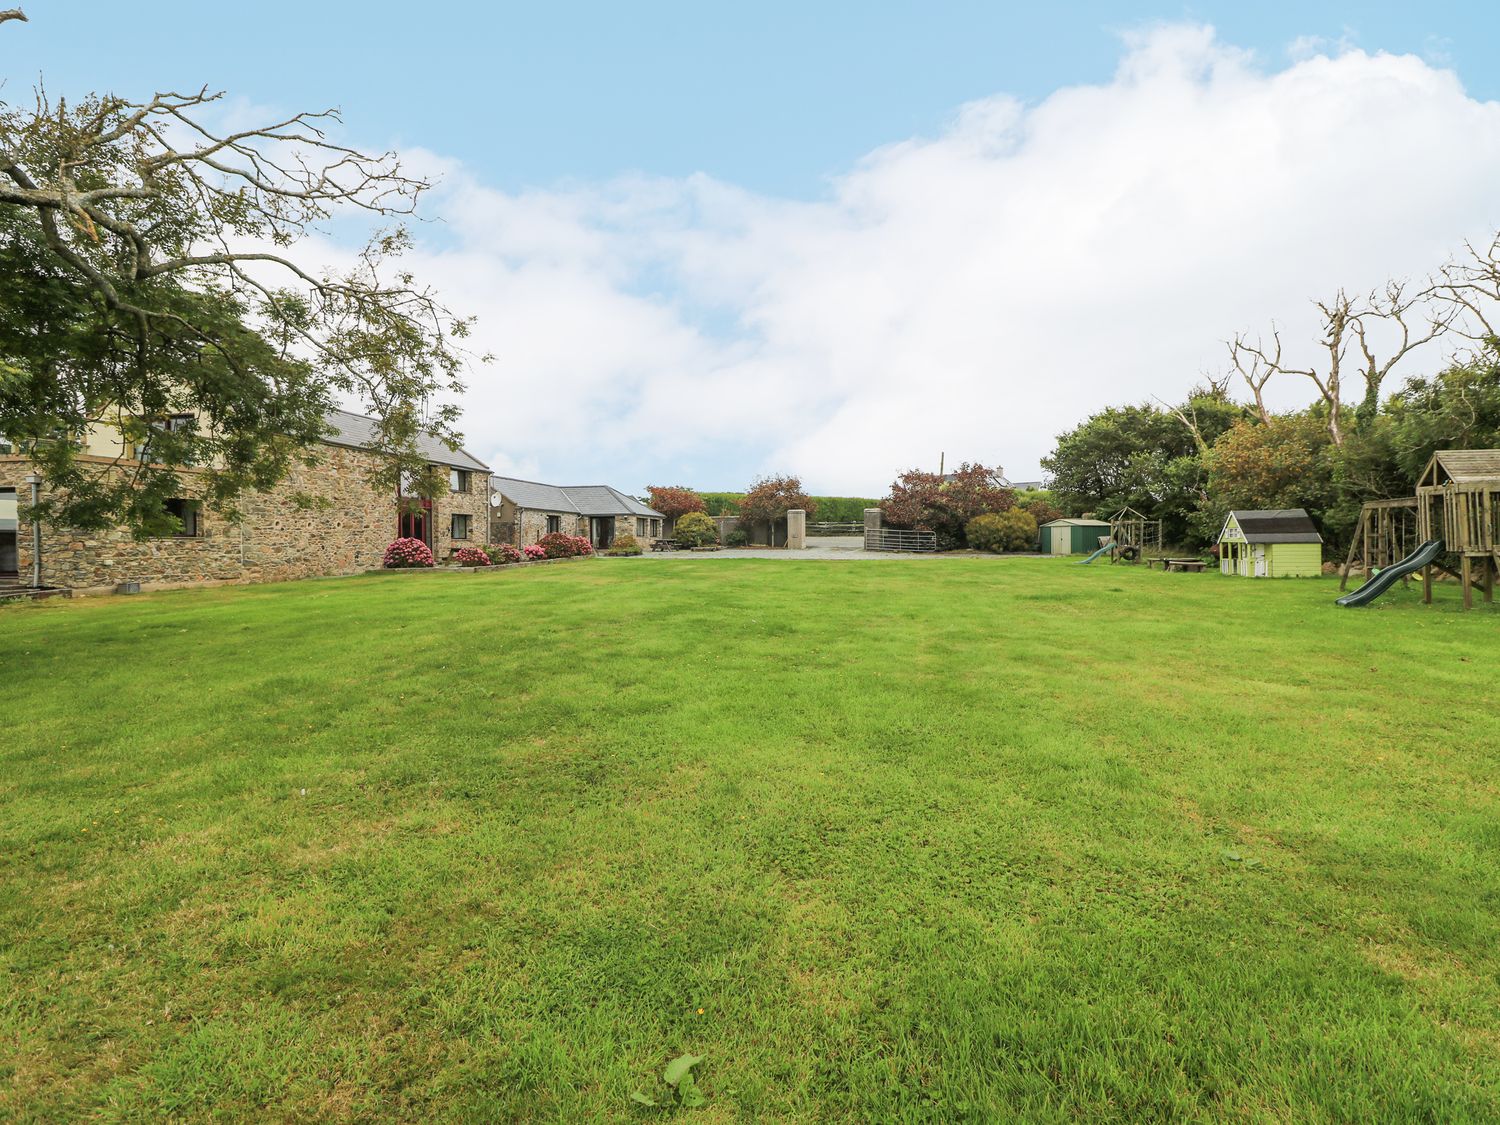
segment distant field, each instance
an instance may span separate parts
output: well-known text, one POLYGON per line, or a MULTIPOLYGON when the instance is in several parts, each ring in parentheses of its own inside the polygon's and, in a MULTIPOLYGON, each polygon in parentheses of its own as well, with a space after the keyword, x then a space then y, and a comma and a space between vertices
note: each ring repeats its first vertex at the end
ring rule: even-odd
POLYGON ((604 560, 487 575, 393 575, 0 609, 5 718, 0 762, 0 1120, 628 1121, 654 1117, 630 1101, 675 1054, 693 1052, 707 1103, 683 1121, 1500 1120, 1500 613, 1399 591, 1367 612, 1333 608, 1334 582, 1261 582, 1034 559, 816 563, 604 560))

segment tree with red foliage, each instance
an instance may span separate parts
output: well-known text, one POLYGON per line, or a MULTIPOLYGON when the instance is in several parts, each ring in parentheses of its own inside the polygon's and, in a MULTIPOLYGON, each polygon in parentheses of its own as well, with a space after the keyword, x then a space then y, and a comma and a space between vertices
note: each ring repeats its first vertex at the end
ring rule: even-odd
POLYGON ((932 531, 949 544, 965 544, 965 528, 969 521, 982 514, 1006 511, 1016 505, 1013 490, 999 484, 998 473, 978 464, 965 463, 946 477, 937 473, 914 470, 904 473, 892 484, 890 494, 882 506, 884 523, 897 528, 913 528, 932 531))
POLYGON ((816 501, 805 493, 798 476, 758 478, 739 502, 737 514, 742 525, 764 521, 774 521, 784 518, 789 510, 798 509, 805 511, 810 521, 816 513, 816 501))
POLYGON ((1047 500, 1039 497, 1023 498, 1018 503, 1018 507, 1032 516, 1039 526, 1057 519, 1064 518, 1065 513, 1047 500))
POLYGON ((649 506, 670 520, 674 520, 688 513, 705 511, 705 503, 698 493, 684 486, 648 486, 649 506))

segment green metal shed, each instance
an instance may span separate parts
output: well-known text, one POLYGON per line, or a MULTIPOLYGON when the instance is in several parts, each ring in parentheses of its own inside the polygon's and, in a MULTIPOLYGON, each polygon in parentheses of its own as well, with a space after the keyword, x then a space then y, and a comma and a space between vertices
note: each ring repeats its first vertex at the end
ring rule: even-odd
POLYGON ((1041 553, 1057 555, 1078 554, 1088 554, 1098 549, 1101 536, 1107 538, 1111 533, 1111 525, 1105 520, 1063 518, 1041 525, 1038 530, 1038 549, 1041 553))

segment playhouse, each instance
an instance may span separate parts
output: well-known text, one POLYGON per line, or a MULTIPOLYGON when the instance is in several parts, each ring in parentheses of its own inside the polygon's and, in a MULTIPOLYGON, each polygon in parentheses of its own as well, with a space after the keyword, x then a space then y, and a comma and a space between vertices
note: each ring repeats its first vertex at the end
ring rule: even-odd
POLYGON ((1062 518, 1042 524, 1038 531, 1038 549, 1041 553, 1055 555, 1090 554, 1100 546, 1101 537, 1110 537, 1112 527, 1106 520, 1062 518))
POLYGON ((1273 510, 1236 510, 1229 513, 1218 540, 1221 573, 1246 577, 1300 577, 1320 575, 1322 566, 1322 538, 1305 509, 1297 508, 1273 510))

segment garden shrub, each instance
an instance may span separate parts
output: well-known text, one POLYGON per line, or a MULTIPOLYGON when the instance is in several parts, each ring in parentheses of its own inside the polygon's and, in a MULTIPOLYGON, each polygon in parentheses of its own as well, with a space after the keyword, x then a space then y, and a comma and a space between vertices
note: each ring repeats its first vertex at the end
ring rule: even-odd
POLYGON ((525 557, 520 549, 510 544, 498 544, 488 547, 488 553, 494 565, 503 565, 522 562, 525 557))
POLYGON ((692 512, 680 518, 675 524, 673 536, 680 547, 689 548, 717 544, 719 540, 717 527, 713 519, 701 512, 692 512))
POLYGON ((633 534, 625 533, 615 538, 611 545, 606 551, 607 555, 619 557, 626 556, 637 556, 643 554, 643 549, 633 534))
POLYGON ((384 554, 383 567, 390 569, 429 568, 434 566, 434 560, 431 550, 422 540, 414 538, 398 538, 389 545, 384 554))
POLYGON ((548 558, 545 549, 538 544, 524 546, 523 553, 525 560, 530 561, 536 561, 548 558))
POLYGON ((492 565, 489 555, 482 549, 475 547, 463 547, 456 551, 454 558, 461 567, 487 567, 492 565))
POLYGON ((593 553, 592 545, 587 537, 567 535, 558 531, 543 536, 538 542, 537 546, 541 547, 546 558, 553 559, 588 556, 593 553))
POLYGON ((970 520, 965 527, 966 538, 971 548, 995 552, 1035 550, 1037 535, 1037 522, 1030 514, 1019 508, 1011 508, 1003 512, 987 513, 970 520))
POLYGON ((749 541, 749 536, 744 530, 736 529, 727 534, 724 541, 726 546, 733 547, 744 547, 748 545, 749 541))

